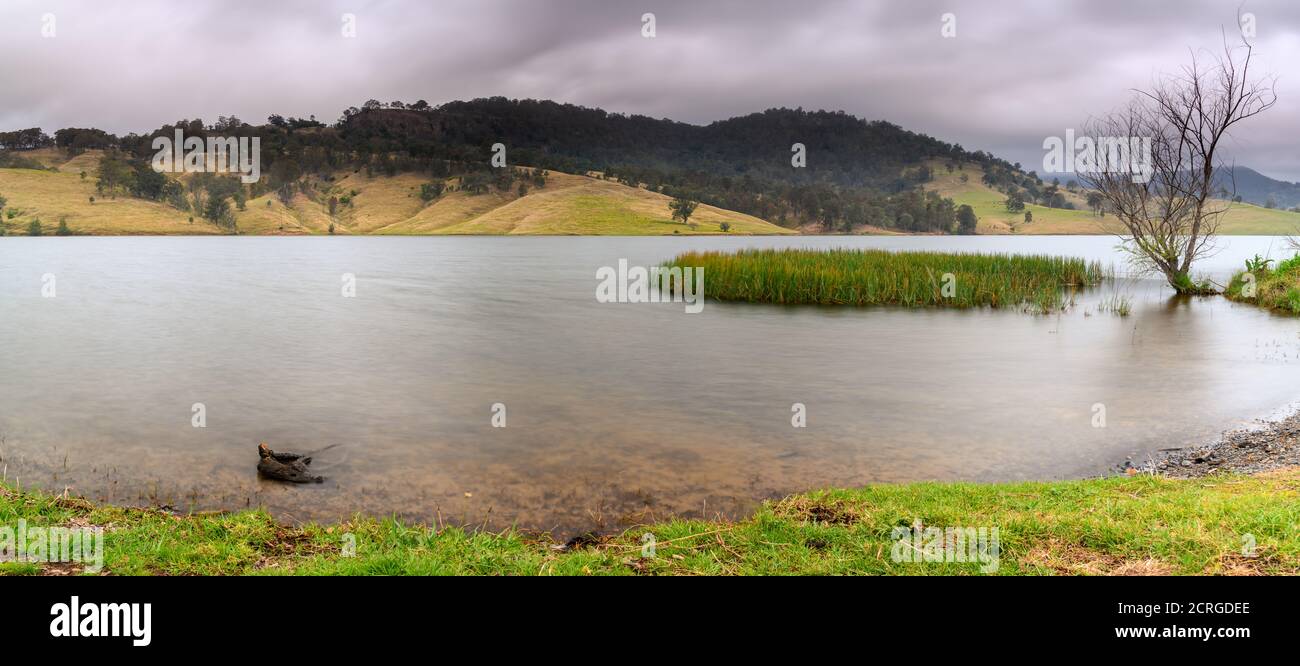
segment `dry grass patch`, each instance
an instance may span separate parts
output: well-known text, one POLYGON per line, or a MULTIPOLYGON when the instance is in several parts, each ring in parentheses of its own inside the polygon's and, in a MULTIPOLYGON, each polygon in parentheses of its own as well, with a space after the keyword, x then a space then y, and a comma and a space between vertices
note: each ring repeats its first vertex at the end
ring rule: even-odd
POLYGON ((805 523, 815 523, 835 525, 854 525, 870 519, 870 513, 861 506, 842 499, 836 499, 798 495, 784 498, 773 505, 773 515, 805 523))
POLYGON ((1052 540, 1040 546, 1033 548, 1020 560, 1020 564, 1045 568, 1063 575, 1151 576, 1169 575, 1175 572, 1174 567, 1155 558, 1135 559, 1125 558, 1112 554, 1098 552, 1076 544, 1065 543, 1058 540, 1052 540))

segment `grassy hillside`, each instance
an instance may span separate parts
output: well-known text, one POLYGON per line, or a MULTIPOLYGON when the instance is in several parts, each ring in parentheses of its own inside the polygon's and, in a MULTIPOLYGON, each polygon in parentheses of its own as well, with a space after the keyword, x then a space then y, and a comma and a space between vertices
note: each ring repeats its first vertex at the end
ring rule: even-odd
MULTIPOLYGON (((940 162, 931 164, 935 177, 925 187, 953 200, 958 204, 971 205, 979 219, 978 232, 982 234, 1109 234, 1117 231, 1117 222, 1110 218, 1101 218, 1091 213, 1080 196, 1067 195, 1077 208, 1073 210, 1049 208, 1027 203, 1024 209, 1032 212, 1033 222, 1025 225, 1023 212, 1012 213, 1006 210, 1004 203, 1006 196, 982 183, 983 170, 980 166, 967 164, 963 170, 948 173, 940 162), (964 183, 961 179, 962 175, 968 176, 964 183)), ((1233 204, 1221 223, 1220 233, 1236 235, 1290 235, 1300 230, 1300 213, 1265 208, 1249 204, 1233 204)))
POLYGON ((121 196, 115 198, 102 198, 95 191, 95 175, 88 175, 84 180, 76 173, 20 169, 0 169, 0 194, 9 200, 3 215, 7 234, 24 234, 32 221, 39 220, 46 234, 52 234, 61 219, 65 219, 73 233, 97 235, 188 234, 216 234, 222 231, 203 220, 188 221, 189 215, 164 204, 121 196), (12 211, 18 214, 12 218, 8 217, 12 211))
POLYGON ((1270 209, 1250 204, 1234 204, 1225 217, 1221 229, 1221 233, 1240 235, 1292 235, 1300 231, 1300 213, 1277 209, 1270 209))
MULTIPOLYGON (((299 192, 289 207, 271 193, 248 201, 246 209, 235 213, 241 234, 326 234, 333 223, 337 234, 532 234, 635 235, 720 234, 722 222, 728 223, 732 234, 788 234, 794 232, 750 216, 701 204, 692 219, 693 227, 671 221, 668 196, 592 177, 551 172, 544 188, 532 188, 521 198, 516 190, 472 195, 457 188, 458 179, 447 180, 448 192, 429 204, 419 198, 420 186, 431 181, 425 176, 402 174, 392 177, 370 177, 363 172, 343 173, 331 182, 317 182, 310 197, 299 192), (329 197, 350 197, 352 205, 340 205, 333 217, 328 212, 329 197)), ((95 192, 98 156, 95 150, 70 160, 53 149, 24 153, 28 157, 57 170, 0 169, 0 193, 17 216, 2 220, 8 234, 24 234, 31 221, 39 219, 47 235, 64 219, 75 234, 102 235, 165 234, 216 234, 224 232, 209 222, 165 204, 122 196, 105 198, 95 192)))
POLYGON ((70 158, 65 150, 54 148, 45 148, 18 153, 23 157, 36 162, 48 168, 56 169, 63 172, 78 173, 83 169, 90 173, 97 173, 98 165, 102 151, 87 151, 78 156, 70 158))
POLYGON ((730 223, 731 233, 750 234, 794 233, 754 217, 701 204, 691 219, 695 229, 672 221, 668 208, 669 196, 596 178, 551 172, 546 188, 532 190, 527 196, 520 198, 511 193, 498 193, 470 196, 462 192, 452 192, 408 219, 379 229, 379 233, 502 234, 605 234, 628 235, 689 234, 718 234, 722 223, 730 223))
POLYGON ((447 180, 448 192, 428 204, 419 199, 420 186, 429 179, 411 173, 390 177, 372 177, 358 171, 336 181, 331 191, 334 196, 355 194, 350 205, 339 209, 336 232, 370 234, 601 235, 719 234, 721 222, 730 224, 730 234, 775 234, 794 233, 758 218, 701 204, 691 220, 695 228, 672 221, 668 207, 669 196, 592 177, 551 172, 544 188, 532 188, 522 198, 514 189, 504 192, 494 189, 475 196, 459 189, 457 178, 447 180))
MULTIPOLYGON (((338 173, 331 182, 318 181, 309 196, 299 193, 289 207, 270 194, 249 201, 245 210, 236 213, 240 233, 255 235, 296 234, 327 234, 332 223, 337 234, 628 235, 716 234, 725 221, 733 234, 786 234, 794 232, 749 215, 701 204, 692 220, 694 228, 672 221, 665 195, 598 177, 551 172, 545 188, 531 188, 522 198, 516 190, 471 195, 458 189, 458 178, 446 180, 447 192, 428 204, 420 199, 420 186, 431 181, 425 176, 406 173, 391 177, 371 177, 360 171, 338 173), (331 196, 351 198, 351 205, 341 205, 331 217, 327 203, 331 196)), ((51 170, 0 168, 0 194, 8 199, 8 210, 18 214, 0 220, 7 234, 23 234, 32 220, 39 220, 48 235, 65 219, 73 233, 96 235, 179 234, 220 234, 224 231, 203 219, 165 204, 121 196, 105 198, 94 191, 100 153, 92 150, 73 158, 54 148, 22 153, 51 170)), ((1092 215, 1080 195, 1066 194, 1077 209, 1068 210, 1025 204, 1034 221, 1025 224, 1022 212, 1012 213, 1004 209, 1004 195, 982 183, 983 169, 976 163, 949 174, 940 162, 932 162, 934 180, 924 187, 975 209, 980 234, 1115 234, 1116 220, 1092 215)), ((1242 235, 1288 235, 1300 232, 1300 213, 1243 204, 1233 204, 1223 221, 1221 233, 1242 235)))

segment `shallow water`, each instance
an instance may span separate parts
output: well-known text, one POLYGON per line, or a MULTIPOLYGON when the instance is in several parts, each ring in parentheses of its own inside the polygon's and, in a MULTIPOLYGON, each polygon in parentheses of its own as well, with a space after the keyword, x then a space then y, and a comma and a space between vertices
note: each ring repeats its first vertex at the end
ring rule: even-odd
MULTIPOLYGON (((1124 278, 1080 295, 1070 313, 1046 317, 1015 312, 794 307, 708 303, 701 314, 686 315, 681 305, 597 304, 595 271, 622 258, 646 266, 688 249, 760 246, 842 246, 1072 254, 1123 265, 1107 237, 492 238, 6 238, 0 239, 0 466, 9 480, 123 503, 166 502, 178 508, 213 509, 263 505, 286 520, 335 519, 359 512, 425 521, 566 530, 610 527, 667 514, 743 513, 761 498, 815 487, 926 479, 1046 479, 1098 474, 1159 448, 1192 444, 1274 412, 1300 396, 1300 322, 1218 299, 1176 299, 1158 281, 1124 278), (285 486, 257 480, 255 445, 261 440, 288 451, 330 448, 315 463, 329 479, 319 486, 285 486), (1130 317, 1099 313, 1097 304, 1118 290, 1132 299, 1130 317), (807 428, 791 428, 792 403, 807 405, 807 428), (507 428, 492 428, 492 404, 506 405, 507 428), (341 297, 341 275, 356 275, 356 298, 341 297), (206 428, 192 427, 193 404, 206 408, 206 428), (55 276, 56 297, 41 297, 45 274, 55 276), (1105 406, 1106 427, 1093 427, 1097 404, 1105 406)), ((1234 237, 1202 269, 1221 280, 1255 252, 1282 256, 1280 238, 1234 237)))

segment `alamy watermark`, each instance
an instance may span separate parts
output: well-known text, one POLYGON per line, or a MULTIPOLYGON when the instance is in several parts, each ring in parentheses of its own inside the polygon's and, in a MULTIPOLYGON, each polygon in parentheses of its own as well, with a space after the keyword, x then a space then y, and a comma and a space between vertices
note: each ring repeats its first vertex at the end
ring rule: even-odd
POLYGON ((1094 174, 1098 173, 1131 174, 1133 183, 1147 183, 1154 172, 1151 137, 1076 137, 1073 129, 1067 129, 1064 138, 1055 136, 1046 137, 1042 145, 1044 150, 1043 167, 1045 173, 1065 173, 1094 174))
POLYGON ((681 302, 685 304, 685 313, 694 314, 701 312, 704 306, 704 267, 660 266, 645 267, 641 266, 629 266, 628 259, 619 259, 617 268, 610 266, 601 266, 596 272, 596 277, 600 282, 596 289, 596 300, 601 303, 654 303, 681 302))
POLYGON ((151 642, 151 603, 107 603, 81 602, 79 596, 72 596, 68 603, 56 603, 51 606, 50 614, 53 618, 50 624, 50 636, 55 637, 131 637, 133 646, 148 646, 151 642))
POLYGON ((238 173, 243 184, 252 184, 259 181, 261 172, 260 147, 260 137, 232 137, 210 136, 206 138, 192 136, 185 137, 182 129, 176 129, 174 138, 163 136, 156 137, 152 143, 152 148, 157 151, 152 161, 153 169, 158 172, 173 173, 238 173))
POLYGON ((19 519, 16 526, 0 526, 0 562, 59 563, 80 563, 86 572, 97 573, 102 569, 104 556, 104 531, 102 527, 29 527, 25 519, 19 519))
POLYGON ((999 527, 924 527, 918 519, 912 526, 895 526, 890 537, 895 541, 890 555, 894 562, 916 563, 959 562, 978 562, 982 573, 993 573, 998 570, 1000 555, 999 527))

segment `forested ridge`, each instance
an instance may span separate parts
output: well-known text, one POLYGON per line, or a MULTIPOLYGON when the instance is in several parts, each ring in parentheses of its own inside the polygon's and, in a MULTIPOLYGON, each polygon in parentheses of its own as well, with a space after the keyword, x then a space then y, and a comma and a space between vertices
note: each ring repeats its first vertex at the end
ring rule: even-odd
POLYGON ((273 115, 261 126, 224 116, 211 124, 199 119, 177 121, 150 132, 118 137, 96 129, 64 128, 51 137, 36 128, 0 134, 0 166, 23 166, 19 151, 54 146, 75 154, 96 148, 109 151, 101 168, 100 183, 106 190, 186 205, 176 189, 146 173, 155 136, 172 137, 178 128, 187 136, 260 136, 263 180, 242 191, 221 178, 202 178, 212 197, 242 199, 274 190, 291 193, 312 176, 328 179, 337 171, 366 169, 375 174, 427 173, 432 183, 461 175, 473 190, 495 184, 507 188, 515 177, 489 167, 493 144, 503 144, 509 164, 574 173, 600 172, 602 177, 756 216, 789 227, 808 227, 837 233, 867 226, 915 232, 970 233, 975 222, 950 200, 923 190, 936 160, 952 171, 974 163, 999 172, 1019 171, 1002 160, 881 121, 866 121, 845 113, 781 108, 699 125, 540 100, 517 100, 495 97, 431 106, 424 102, 370 102, 347 109, 335 123, 273 115), (793 145, 802 144, 805 167, 792 166, 793 145))

